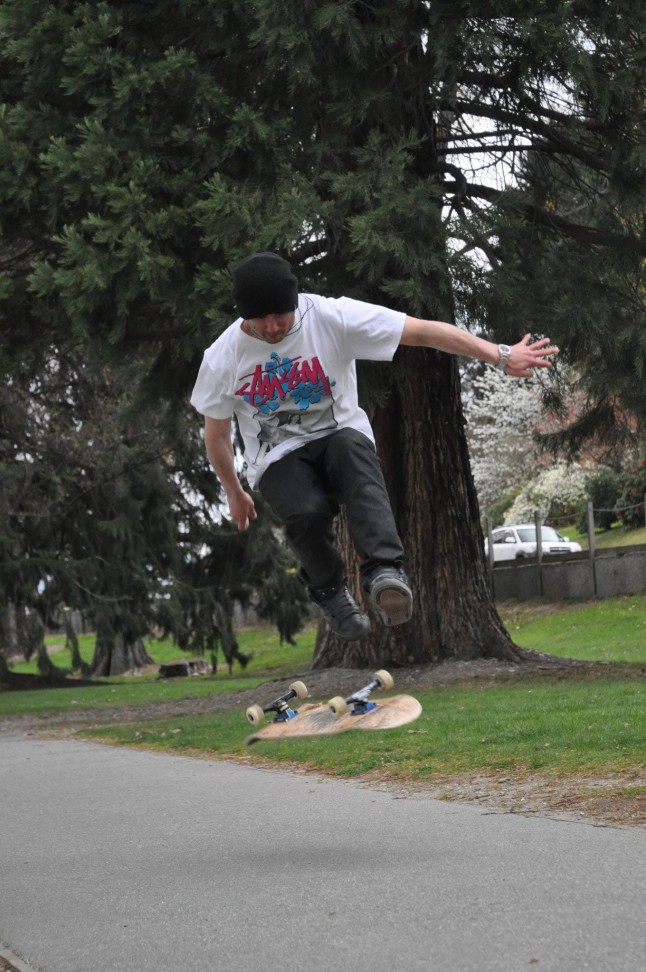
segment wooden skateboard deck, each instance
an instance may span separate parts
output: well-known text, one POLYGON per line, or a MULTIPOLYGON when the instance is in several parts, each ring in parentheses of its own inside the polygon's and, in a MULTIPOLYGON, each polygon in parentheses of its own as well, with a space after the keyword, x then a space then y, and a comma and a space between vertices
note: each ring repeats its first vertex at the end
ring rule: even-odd
POLYGON ((417 719, 423 710, 417 699, 407 695, 398 695, 381 700, 373 709, 358 715, 348 713, 339 717, 325 704, 307 704, 301 707, 297 715, 287 721, 273 722, 260 729, 246 739, 246 745, 251 745, 259 741, 292 738, 297 738, 338 734, 352 729, 375 730, 383 730, 399 727, 417 719))

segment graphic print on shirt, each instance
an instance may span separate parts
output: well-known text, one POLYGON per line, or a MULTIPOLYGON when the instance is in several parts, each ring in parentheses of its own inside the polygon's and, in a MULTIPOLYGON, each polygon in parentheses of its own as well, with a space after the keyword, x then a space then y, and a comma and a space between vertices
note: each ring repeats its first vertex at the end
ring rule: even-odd
POLYGON ((334 415, 334 401, 331 390, 335 383, 326 376, 318 358, 314 355, 309 361, 301 358, 281 357, 274 351, 264 366, 257 364, 253 372, 242 377, 241 382, 235 394, 255 409, 254 418, 260 425, 258 437, 259 447, 254 463, 259 463, 268 451, 286 439, 335 428, 337 424, 334 415))

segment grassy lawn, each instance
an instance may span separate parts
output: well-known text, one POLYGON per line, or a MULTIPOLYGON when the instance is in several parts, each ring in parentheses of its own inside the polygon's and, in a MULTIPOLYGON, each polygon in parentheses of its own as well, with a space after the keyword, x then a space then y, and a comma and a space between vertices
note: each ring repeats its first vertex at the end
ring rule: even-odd
POLYGON ((193 699, 207 696, 233 693, 248 688, 253 688, 266 680, 266 676, 246 677, 221 677, 204 676, 198 677, 167 680, 136 678, 105 680, 105 684, 48 688, 0 693, 0 716, 7 715, 61 713, 77 710, 98 710, 104 708, 142 706, 161 702, 193 699))
MULTIPOLYGON (((597 549, 601 549, 646 544, 646 527, 635 529, 627 529, 618 523, 608 530, 600 530, 595 533, 595 544, 597 549)), ((570 540, 579 542, 584 549, 589 549, 588 536, 586 531, 580 532, 575 525, 557 528, 562 535, 568 536, 570 540)))
MULTIPOLYGON (((245 629, 237 633, 240 650, 244 655, 254 655, 244 671, 248 674, 275 671, 294 671, 307 666, 312 657, 316 628, 311 626, 296 636, 296 646, 282 645, 275 630, 268 628, 245 629)), ((156 664, 162 664, 190 657, 168 640, 148 639, 145 647, 156 664)), ((70 649, 65 648, 65 635, 46 636, 45 642, 50 652, 53 663, 59 668, 69 671, 72 662, 70 649)), ((79 648, 82 659, 87 663, 91 663, 94 652, 94 634, 79 635, 79 648)), ((10 666, 13 672, 26 674, 36 674, 38 670, 36 658, 27 661, 19 661, 10 666)), ((219 666, 218 677, 225 677, 229 674, 225 665, 219 666)), ((238 672, 240 667, 236 662, 235 668, 238 672)))
POLYGON ((603 662, 646 663, 646 593, 578 603, 547 606, 533 602, 499 605, 499 612, 514 641, 521 646, 563 657, 603 662))
MULTIPOLYGON (((630 677, 611 671, 598 677, 518 676, 502 681, 484 677, 465 683, 415 690, 425 711, 417 722, 385 734, 350 732, 339 736, 282 743, 276 742, 245 748, 244 741, 250 730, 240 706, 224 711, 153 720, 149 718, 103 728, 81 730, 82 735, 119 744, 190 754, 239 759, 259 764, 300 765, 319 771, 350 776, 370 774, 380 778, 427 782, 460 774, 517 775, 536 773, 555 779, 588 775, 610 779, 620 775, 631 800, 644 807, 646 792, 643 776, 646 747, 646 680, 633 670, 630 677)), ((278 637, 267 628, 240 633, 241 651, 255 653, 246 671, 172 680, 157 680, 153 675, 107 680, 108 684, 0 693, 0 714, 61 713, 71 710, 140 705, 255 688, 268 678, 289 678, 306 669, 312 656, 315 629, 303 632, 294 647, 279 644, 278 637)), ((516 643, 553 654, 597 661, 646 664, 646 599, 646 595, 558 605, 504 604, 498 608, 516 643)), ((157 660, 182 657, 172 646, 151 642, 148 650, 157 660)), ((258 701, 267 696, 259 687, 258 701)), ((92 652, 89 641, 81 650, 92 652)))
MULTIPOLYGON (((307 667, 312 657, 316 630, 311 627, 297 635, 295 646, 281 645, 277 633, 272 629, 251 629, 240 632, 238 638, 241 651, 254 656, 243 672, 238 664, 231 675, 226 667, 215 675, 173 679, 158 679, 154 671, 135 676, 101 679, 100 684, 6 692, 0 693, 0 715, 59 713, 76 709, 92 709, 120 706, 147 705, 152 703, 232 693, 257 686, 269 678, 289 677, 294 673, 307 667)), ((182 652, 170 643, 151 640, 147 645, 148 653, 159 663, 182 658, 182 652)), ((89 662, 95 649, 93 635, 79 638, 82 657, 89 662)), ((66 668, 71 662, 68 650, 54 651, 52 658, 57 667, 66 668)), ((13 672, 32 674, 37 672, 36 660, 12 665, 13 672)), ((51 638, 50 644, 61 644, 61 639, 51 638)))
POLYGON ((609 679, 600 681, 563 682, 538 680, 517 684, 480 684, 472 686, 444 687, 417 693, 425 711, 415 723, 387 733, 387 746, 383 734, 350 732, 334 737, 262 743, 249 750, 243 744, 249 730, 240 711, 186 717, 86 731, 84 736, 107 739, 116 743, 185 753, 244 758, 258 762, 301 764, 338 775, 355 776, 377 771, 381 776, 427 781, 437 774, 475 771, 489 773, 533 772, 564 773, 598 773, 637 772, 646 751, 645 684, 640 680, 609 679))

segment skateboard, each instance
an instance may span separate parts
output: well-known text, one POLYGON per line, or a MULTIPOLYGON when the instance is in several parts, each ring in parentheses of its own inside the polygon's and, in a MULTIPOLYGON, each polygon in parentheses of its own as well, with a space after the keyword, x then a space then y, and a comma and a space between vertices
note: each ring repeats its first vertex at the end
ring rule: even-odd
POLYGON ((407 695, 396 695, 375 703, 369 698, 376 689, 387 691, 393 688, 394 680, 388 671, 381 670, 374 673, 373 680, 361 689, 346 698, 339 696, 332 699, 326 704, 306 704, 297 709, 291 707, 292 700, 302 700, 308 697, 308 690, 303 682, 294 682, 289 687, 289 691, 264 707, 254 704, 246 710, 247 719, 254 726, 260 726, 268 713, 275 713, 274 721, 259 729, 246 739, 246 745, 251 745, 260 741, 336 734, 353 729, 375 730, 395 728, 413 721, 421 714, 422 708, 417 699, 407 695))

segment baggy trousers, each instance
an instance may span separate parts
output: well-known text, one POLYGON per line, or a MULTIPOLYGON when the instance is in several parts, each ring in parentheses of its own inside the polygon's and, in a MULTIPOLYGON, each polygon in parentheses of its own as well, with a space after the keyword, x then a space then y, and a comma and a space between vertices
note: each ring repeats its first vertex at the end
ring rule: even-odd
POLYGON ((321 597, 339 589, 344 582, 346 568, 333 540, 333 521, 343 504, 346 508, 350 535, 361 561, 361 578, 363 585, 377 566, 403 566, 404 550, 396 528, 379 458, 371 441, 355 429, 342 429, 303 445, 270 465, 260 479, 258 489, 283 523, 288 541, 301 564, 301 574, 312 594, 321 597))

